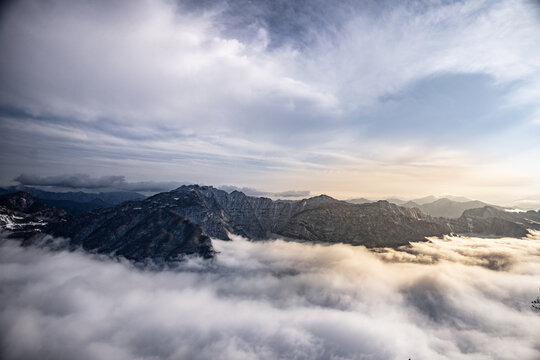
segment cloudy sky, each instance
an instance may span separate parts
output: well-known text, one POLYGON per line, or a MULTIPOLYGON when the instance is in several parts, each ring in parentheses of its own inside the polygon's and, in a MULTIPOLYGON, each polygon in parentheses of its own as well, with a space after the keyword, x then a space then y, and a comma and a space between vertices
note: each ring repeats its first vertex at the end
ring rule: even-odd
POLYGON ((0 8, 0 149, 1 183, 6 184, 21 175, 34 178, 82 174, 88 178, 122 178, 129 183, 174 182, 251 187, 266 192, 326 193, 341 198, 360 196, 375 198, 390 196, 412 197, 430 194, 457 194, 488 201, 540 200, 540 15, 540 5, 534 0, 394 1, 270 1, 254 0, 202 1, 39 1, 5 2, 0 8))

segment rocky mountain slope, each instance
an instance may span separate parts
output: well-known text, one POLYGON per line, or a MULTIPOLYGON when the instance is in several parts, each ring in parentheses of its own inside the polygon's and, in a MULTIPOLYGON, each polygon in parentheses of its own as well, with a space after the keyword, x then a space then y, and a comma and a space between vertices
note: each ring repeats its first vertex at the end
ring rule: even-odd
POLYGON ((412 241, 422 241, 427 237, 455 233, 469 235, 522 237, 527 235, 529 229, 540 229, 540 212, 512 213, 490 206, 467 210, 457 219, 430 216, 418 209, 402 207, 383 201, 361 204, 353 204, 323 195, 301 200, 273 200, 262 197, 250 197, 239 191, 228 192, 208 186, 189 185, 139 201, 128 201, 114 207, 95 210, 80 216, 69 216, 60 210, 52 209, 23 192, 0 197, 0 222, 6 230, 19 232, 27 237, 33 233, 46 233, 70 239, 70 247, 81 247, 90 251, 124 257, 137 262, 149 260, 165 262, 191 254, 211 258, 215 255, 210 237, 229 240, 232 233, 255 240, 278 236, 298 240, 322 243, 342 243, 372 247, 395 247, 407 244, 412 241))
MULTIPOLYGON (((170 192, 158 194, 140 202, 123 204, 128 208, 139 207, 142 213, 147 213, 151 209, 156 207, 170 211, 199 225, 208 236, 228 240, 230 233, 239 235, 252 239, 263 239, 273 235, 314 242, 341 242, 355 245, 378 246, 397 246, 406 244, 410 241, 421 241, 427 236, 438 236, 448 232, 448 228, 438 223, 418 210, 402 208, 384 201, 367 204, 355 205, 323 195, 299 201, 272 200, 267 198, 250 197, 236 190, 230 193, 208 186, 191 185, 181 187, 170 192)), ((108 211, 100 210, 84 216, 75 221, 73 229, 83 228, 86 221, 93 223, 102 221, 108 211)))
POLYGON ((301 200, 272 200, 268 198, 248 196, 238 191, 227 192, 210 186, 188 185, 169 192, 161 193, 139 202, 129 202, 111 209, 98 210, 71 221, 72 228, 63 234, 82 238, 77 229, 85 228, 87 223, 96 224, 103 223, 104 227, 115 212, 119 216, 124 212, 138 211, 151 217, 157 209, 169 211, 198 225, 207 236, 228 240, 230 234, 236 234, 252 239, 263 239, 276 235, 293 239, 317 242, 336 242, 373 247, 404 245, 411 241, 420 241, 429 236, 438 236, 451 233, 505 236, 525 236, 528 228, 536 228, 537 224, 526 219, 523 213, 510 213, 494 207, 488 207, 493 211, 480 216, 476 211, 468 210, 460 217, 456 219, 433 217, 416 208, 406 208, 384 201, 362 204, 352 204, 323 195, 301 200))

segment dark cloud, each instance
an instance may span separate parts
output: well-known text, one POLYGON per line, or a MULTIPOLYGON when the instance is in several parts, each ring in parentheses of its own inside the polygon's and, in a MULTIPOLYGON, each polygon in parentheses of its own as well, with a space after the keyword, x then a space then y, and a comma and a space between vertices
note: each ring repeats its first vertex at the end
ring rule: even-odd
POLYGON ((224 185, 219 187, 222 190, 229 192, 235 191, 239 191, 249 196, 265 197, 278 198, 291 198, 310 197, 310 191, 306 190, 291 190, 280 192, 273 192, 261 191, 253 188, 247 187, 238 187, 230 185, 224 185))
POLYGON ((220 254, 213 263, 191 258, 178 268, 159 272, 137 269, 126 263, 115 262, 81 253, 51 252, 41 248, 22 248, 12 241, 4 241, 0 247, 0 355, 7 359, 212 359, 272 359, 283 358, 308 359, 539 359, 538 318, 529 308, 530 301, 536 297, 539 277, 539 236, 528 239, 493 239, 489 240, 460 238, 451 239, 423 243, 423 255, 429 258, 433 252, 445 253, 438 262, 417 263, 406 261, 407 252, 399 262, 381 261, 382 254, 373 253, 363 248, 344 245, 323 246, 281 241, 251 242, 235 237, 230 241, 213 241, 220 254), (504 270, 496 271, 475 264, 482 250, 503 252, 520 260, 504 270), (461 260, 450 261, 466 244, 472 251, 461 254, 461 260))
POLYGON ((61 175, 53 176, 41 176, 25 174, 21 174, 13 180, 24 186, 36 186, 69 189, 107 190, 117 190, 132 191, 151 192, 168 191, 186 183, 178 182, 156 182, 152 181, 134 182, 127 182, 124 176, 112 176, 92 177, 86 174, 61 175))

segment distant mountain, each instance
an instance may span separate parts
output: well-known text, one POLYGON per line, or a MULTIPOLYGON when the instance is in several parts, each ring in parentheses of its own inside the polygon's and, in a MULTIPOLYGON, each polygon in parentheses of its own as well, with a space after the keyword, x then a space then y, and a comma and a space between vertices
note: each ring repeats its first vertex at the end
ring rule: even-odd
POLYGON ((464 211, 472 209, 479 208, 491 205, 478 201, 457 202, 449 199, 444 198, 435 201, 431 203, 425 204, 421 206, 421 210, 433 216, 438 217, 457 218, 461 216, 464 211))
POLYGON ((529 233, 528 229, 540 230, 540 211, 514 212, 509 212, 497 207, 489 206, 466 210, 458 219, 450 219, 438 218, 437 221, 441 224, 445 224, 449 227, 451 231, 459 234, 487 236, 524 237, 529 233))
POLYGON ((403 202, 400 206, 406 207, 409 208, 419 208, 422 206, 412 201, 406 201, 408 202, 403 202))
POLYGON ((436 196, 430 195, 425 197, 409 200, 404 200, 397 198, 389 198, 385 200, 387 201, 394 204, 402 206, 407 203, 420 205, 432 202, 438 199, 436 196))
POLYGON ((352 198, 354 199, 349 199, 345 201, 352 204, 362 204, 374 202, 370 200, 365 198, 352 198))
POLYGON ((135 192, 124 191, 92 193, 80 192, 52 192, 24 186, 13 186, 15 187, 0 188, 0 194, 5 194, 14 193, 19 191, 23 191, 40 200, 50 206, 60 208, 73 215, 79 215, 96 209, 109 207, 120 204, 125 201, 136 200, 143 200, 145 196, 135 192))
POLYGON ((423 204, 419 204, 415 202, 409 201, 401 205, 408 208, 418 208, 427 214, 436 217, 455 218, 459 218, 465 210, 484 207, 485 206, 491 205, 478 201, 457 202, 446 198, 442 198, 434 201, 430 203, 423 204))
POLYGON ((406 203, 407 201, 402 200, 397 198, 387 198, 385 200, 393 204, 399 205, 400 206, 406 203))
POLYGON ((385 200, 395 204, 402 206, 412 207, 416 207, 427 204, 432 203, 438 200, 445 199, 451 200, 455 202, 470 202, 473 200, 460 196, 448 195, 442 196, 438 196, 431 195, 419 198, 410 200, 404 200, 396 198, 389 198, 385 200))
POLYGON ((436 196, 430 195, 428 196, 411 200, 411 202, 413 202, 419 205, 423 205, 429 203, 431 203, 437 200, 438 199, 436 196))
POLYGON ((445 195, 440 197, 441 198, 446 198, 453 201, 458 202, 469 202, 474 200, 461 196, 449 195, 445 195))

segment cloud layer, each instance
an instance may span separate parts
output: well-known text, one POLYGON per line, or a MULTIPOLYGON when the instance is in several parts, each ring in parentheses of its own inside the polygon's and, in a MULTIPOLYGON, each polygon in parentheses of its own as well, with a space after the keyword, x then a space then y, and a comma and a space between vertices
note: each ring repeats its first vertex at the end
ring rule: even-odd
POLYGON ((134 269, 130 265, 79 253, 51 252, 36 248, 21 248, 11 241, 4 241, 0 248, 0 326, 0 352, 7 359, 180 359, 267 359, 284 358, 309 359, 537 359, 540 353, 538 316, 530 310, 530 301, 536 297, 540 272, 540 236, 527 239, 501 239, 492 241, 470 238, 447 238, 414 245, 420 263, 403 251, 370 252, 363 248, 343 245, 323 246, 280 241, 249 242, 237 237, 231 242, 214 241, 220 252, 216 261, 209 263, 193 258, 178 269, 156 272, 134 269), (505 257, 505 266, 493 268, 485 258, 505 257))

